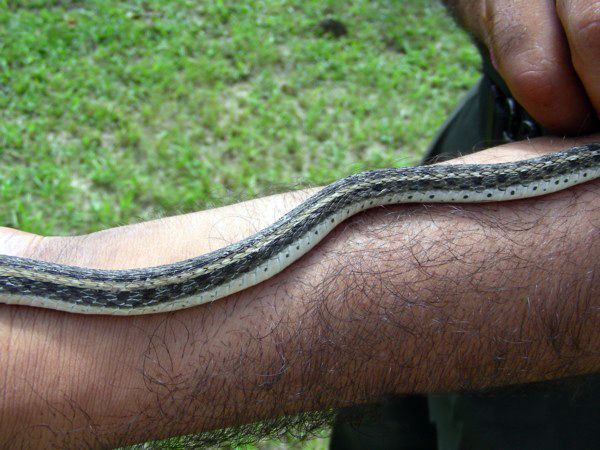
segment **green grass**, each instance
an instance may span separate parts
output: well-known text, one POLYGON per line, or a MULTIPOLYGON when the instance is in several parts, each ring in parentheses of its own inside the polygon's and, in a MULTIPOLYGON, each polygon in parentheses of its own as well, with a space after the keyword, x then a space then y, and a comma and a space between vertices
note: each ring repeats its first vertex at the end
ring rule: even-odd
POLYGON ((203 1, 12 1, 0 0, 0 224, 43 234, 83 233, 162 216, 187 212, 300 186, 324 184, 361 169, 415 163, 440 123, 477 76, 478 55, 465 36, 456 29, 435 0, 356 0, 350 2, 303 0, 203 1), (318 23, 329 16, 345 22, 350 34, 338 39, 320 33, 318 23))
POLYGON ((458 31, 436 0, 292 0, 84 1, 0 0, 0 224, 42 234, 84 233, 161 216, 192 211, 307 185, 321 185, 362 169, 416 163, 433 134, 461 96, 477 80, 478 55, 464 34, 458 31), (321 32, 318 23, 329 16, 343 22, 350 32, 339 39, 321 32))

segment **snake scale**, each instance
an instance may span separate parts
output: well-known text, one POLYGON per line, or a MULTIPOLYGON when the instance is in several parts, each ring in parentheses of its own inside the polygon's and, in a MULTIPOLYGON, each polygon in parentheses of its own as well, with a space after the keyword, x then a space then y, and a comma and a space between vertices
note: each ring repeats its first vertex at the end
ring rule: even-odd
POLYGON ((0 303, 27 305, 88 314, 130 315, 156 313, 181 309, 213 301, 257 284, 280 272, 309 251, 337 225, 356 213, 379 206, 403 203, 458 203, 493 202, 527 198, 548 194, 600 177, 600 143, 593 143, 530 159, 510 163, 441 165, 384 169, 369 171, 349 176, 327 186, 266 228, 247 238, 215 251, 190 259, 162 266, 123 270, 104 270, 64 265, 0 254, 0 303))

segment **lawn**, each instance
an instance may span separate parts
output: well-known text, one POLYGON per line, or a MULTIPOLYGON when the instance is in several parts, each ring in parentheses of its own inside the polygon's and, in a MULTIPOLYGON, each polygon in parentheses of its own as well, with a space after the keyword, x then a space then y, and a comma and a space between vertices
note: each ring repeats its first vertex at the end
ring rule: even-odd
MULTIPOLYGON (((417 163, 428 142, 464 92, 477 80, 478 54, 435 0, 294 0, 84 1, 0 0, 0 225, 43 234, 79 234, 168 215, 183 213, 300 187, 325 184, 360 170, 417 163), (339 21, 343 26, 323 26, 327 18, 339 21)), ((321 441, 302 444, 306 448, 323 448, 326 444, 321 441)))

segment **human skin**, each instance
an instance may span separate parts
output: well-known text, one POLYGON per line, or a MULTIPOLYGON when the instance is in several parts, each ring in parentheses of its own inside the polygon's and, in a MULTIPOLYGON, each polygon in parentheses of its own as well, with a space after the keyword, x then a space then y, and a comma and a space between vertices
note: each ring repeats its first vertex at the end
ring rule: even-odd
MULTIPOLYGON (((252 288, 212 303, 172 313, 132 317, 86 316, 22 306, 0 306, 0 448, 66 448, 109 447, 237 425, 296 413, 374 401, 388 394, 454 391, 544 380, 595 372, 600 369, 600 283, 596 275, 600 258, 600 182, 591 182, 542 198, 499 203, 463 205, 403 205, 376 208, 344 222, 311 252, 280 274, 252 288)), ((0 228, 1 253, 69 264, 101 268, 145 267, 189 258, 237 240, 261 228, 307 197, 309 190, 273 196, 213 210, 112 229, 79 237, 42 237, 0 228)), ((463 158, 469 162, 498 162, 531 157, 587 141, 600 141, 600 136, 575 140, 541 139, 499 147, 463 158)))
POLYGON ((444 0, 460 24, 476 38, 489 52, 493 63, 516 99, 539 123, 555 133, 576 135, 599 129, 600 97, 600 2, 593 0, 544 0, 540 1, 518 0, 444 0))

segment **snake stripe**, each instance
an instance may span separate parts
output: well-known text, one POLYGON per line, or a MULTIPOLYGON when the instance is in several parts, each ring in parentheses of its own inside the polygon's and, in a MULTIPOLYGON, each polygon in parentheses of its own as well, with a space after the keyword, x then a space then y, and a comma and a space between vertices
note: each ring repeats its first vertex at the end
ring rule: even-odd
POLYGON ((198 257, 162 266, 124 270, 102 270, 63 265, 4 255, 0 255, 0 303, 32 305, 79 313, 124 315, 154 313, 185 308, 212 301, 255 285, 277 274, 309 251, 340 223, 356 213, 382 205, 425 202, 462 203, 502 201, 540 196, 600 177, 600 144, 594 143, 532 159, 509 163, 473 165, 469 164, 430 166, 374 170, 353 175, 333 183, 311 197, 270 226, 243 240, 198 257))

